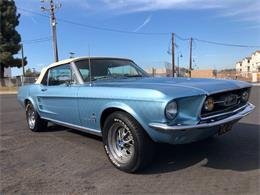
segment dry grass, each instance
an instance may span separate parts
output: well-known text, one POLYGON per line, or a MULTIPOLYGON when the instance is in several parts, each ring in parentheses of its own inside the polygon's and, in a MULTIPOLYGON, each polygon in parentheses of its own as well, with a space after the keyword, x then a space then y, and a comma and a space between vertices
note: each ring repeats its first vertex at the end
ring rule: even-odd
POLYGON ((0 87, 0 93, 4 93, 7 92, 8 93, 13 92, 17 92, 18 88, 19 87, 0 87))

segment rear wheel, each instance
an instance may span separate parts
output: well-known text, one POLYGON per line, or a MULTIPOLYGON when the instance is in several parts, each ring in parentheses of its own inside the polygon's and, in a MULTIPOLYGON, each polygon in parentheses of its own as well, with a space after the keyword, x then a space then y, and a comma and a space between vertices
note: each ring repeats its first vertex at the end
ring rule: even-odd
POLYGON ((40 118, 39 114, 37 112, 37 110, 36 110, 31 102, 28 102, 26 105, 26 117, 28 126, 30 130, 35 132, 42 131, 47 128, 47 121, 40 118))
POLYGON ((109 159, 115 167, 123 171, 128 172, 135 172, 145 167, 151 160, 153 156, 154 150, 154 144, 147 134, 136 120, 131 116, 124 112, 118 111, 113 113, 106 119, 103 130, 103 141, 106 153, 109 159))

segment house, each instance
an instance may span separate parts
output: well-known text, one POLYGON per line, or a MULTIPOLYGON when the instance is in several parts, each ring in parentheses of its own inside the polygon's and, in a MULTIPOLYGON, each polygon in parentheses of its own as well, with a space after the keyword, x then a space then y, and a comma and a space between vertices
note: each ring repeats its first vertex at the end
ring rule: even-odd
POLYGON ((251 55, 252 56, 247 57, 240 61, 236 63, 236 72, 242 76, 248 76, 248 74, 255 73, 259 73, 260 71, 260 50, 256 51, 251 55))

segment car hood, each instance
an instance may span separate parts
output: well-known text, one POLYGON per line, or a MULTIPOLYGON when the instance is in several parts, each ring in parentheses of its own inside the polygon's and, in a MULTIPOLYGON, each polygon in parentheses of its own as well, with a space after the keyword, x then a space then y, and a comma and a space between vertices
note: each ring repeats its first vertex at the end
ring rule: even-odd
POLYGON ((94 83, 95 86, 109 87, 132 88, 151 89, 159 91, 167 95, 178 94, 182 96, 188 95, 188 96, 204 94, 204 95, 208 95, 220 92, 238 89, 249 87, 251 86, 249 83, 235 80, 213 79, 197 78, 181 78, 163 77, 159 78, 149 77, 142 78, 134 78, 115 80, 101 80, 94 83))

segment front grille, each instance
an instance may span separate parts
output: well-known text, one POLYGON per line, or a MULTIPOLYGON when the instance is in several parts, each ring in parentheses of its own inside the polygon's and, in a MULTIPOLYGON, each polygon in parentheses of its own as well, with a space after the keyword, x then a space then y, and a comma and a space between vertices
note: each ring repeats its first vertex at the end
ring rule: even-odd
POLYGON ((242 93, 247 90, 249 94, 249 88, 245 88, 243 89, 242 89, 230 91, 214 94, 209 96, 211 98, 213 98, 214 102, 214 107, 212 111, 208 111, 204 109, 204 105, 202 108, 201 113, 201 117, 203 118, 224 113, 228 113, 232 111, 236 110, 241 107, 245 105, 247 102, 241 100, 242 93), (229 101, 227 101, 227 98, 229 98, 229 101))

